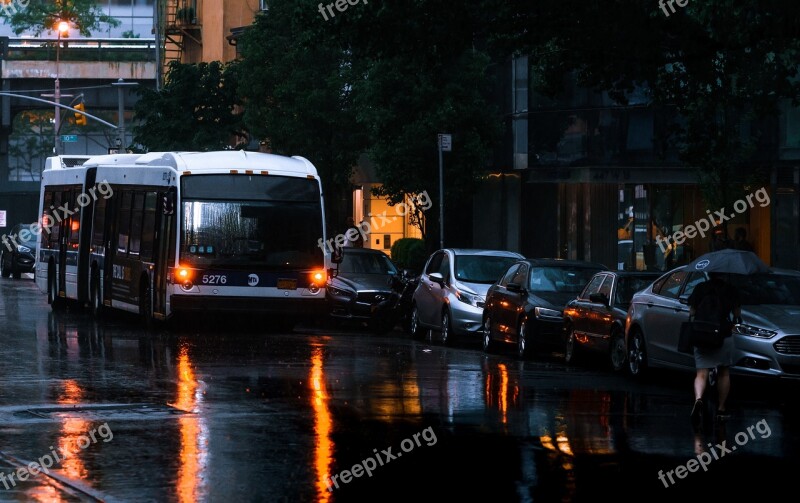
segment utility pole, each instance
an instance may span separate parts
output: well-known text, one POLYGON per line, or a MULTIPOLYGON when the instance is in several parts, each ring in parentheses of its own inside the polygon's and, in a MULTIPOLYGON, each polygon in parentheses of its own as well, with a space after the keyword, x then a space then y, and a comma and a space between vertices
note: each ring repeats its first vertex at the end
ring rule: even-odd
POLYGON ((443 151, 452 151, 452 135, 448 134, 438 134, 438 150, 439 172, 439 210, 440 232, 440 249, 444 249, 444 193, 443 170, 443 151))
MULTIPOLYGON (((58 104, 60 104, 61 95, 60 92, 60 77, 59 73, 60 69, 60 53, 62 32, 65 36, 69 31, 69 23, 66 21, 60 21, 57 25, 57 31, 58 35, 56 57, 56 71, 54 91, 54 101, 58 104)), ((60 112, 59 107, 55 107, 54 124, 54 151, 55 155, 60 155, 61 151, 59 138, 60 122, 60 112)))
POLYGON ((127 143, 125 137, 125 132, 124 113, 125 109, 124 104, 124 88, 127 87, 137 86, 139 84, 135 82, 126 82, 121 78, 116 82, 111 85, 117 87, 118 91, 118 124, 117 128, 119 135, 117 141, 117 145, 119 149, 119 153, 125 153, 127 150, 127 143))

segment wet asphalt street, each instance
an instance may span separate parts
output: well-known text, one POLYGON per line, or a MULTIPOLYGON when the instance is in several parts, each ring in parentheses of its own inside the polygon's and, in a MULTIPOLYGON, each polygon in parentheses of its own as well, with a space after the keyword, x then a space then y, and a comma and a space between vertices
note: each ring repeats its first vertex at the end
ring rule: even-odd
POLYGON ((567 367, 557 353, 539 352, 531 361, 520 362, 509 353, 485 356, 475 344, 461 343, 454 348, 413 340, 398 331, 380 337, 356 328, 299 327, 292 334, 279 334, 233 321, 197 320, 191 326, 143 331, 135 318, 122 315, 107 316, 99 323, 77 308, 54 314, 31 280, 0 280, 0 501, 475 501, 480 494, 492 494, 491 501, 588 501, 611 495, 616 501, 714 500, 755 490, 763 495, 798 486, 793 477, 800 454, 799 384, 733 380, 733 418, 723 427, 708 426, 705 434, 695 435, 689 422, 692 375, 661 372, 644 383, 608 372, 601 363, 567 367))

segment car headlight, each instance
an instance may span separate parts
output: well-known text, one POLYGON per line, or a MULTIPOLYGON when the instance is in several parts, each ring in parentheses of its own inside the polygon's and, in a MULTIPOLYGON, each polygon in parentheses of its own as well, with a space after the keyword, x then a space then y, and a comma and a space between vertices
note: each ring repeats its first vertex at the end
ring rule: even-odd
POLYGON ((736 324, 733 328, 733 333, 752 337, 768 339, 773 337, 777 335, 776 331, 769 330, 756 327, 744 324, 736 324))
POLYGON ((460 301, 475 307, 481 307, 477 304, 485 302, 481 296, 469 293, 456 289, 455 294, 456 298, 460 301))
POLYGON ((562 315, 560 311, 539 307, 535 307, 534 312, 536 318, 556 318, 561 319, 562 315))
POLYGON ((331 295, 342 296, 346 296, 348 297, 353 296, 356 294, 354 292, 338 288, 331 286, 327 286, 327 290, 331 295))
POLYGON ((18 251, 22 253, 29 253, 32 251, 31 248, 28 247, 23 245, 19 245, 18 247, 18 251))

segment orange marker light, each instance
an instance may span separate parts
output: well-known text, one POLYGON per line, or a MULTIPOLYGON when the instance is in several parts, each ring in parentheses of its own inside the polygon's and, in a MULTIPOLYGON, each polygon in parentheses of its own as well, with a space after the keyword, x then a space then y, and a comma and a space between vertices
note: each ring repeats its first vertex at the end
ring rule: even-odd
POLYGON ((323 271, 314 271, 311 276, 313 282, 317 284, 321 284, 325 279, 327 274, 323 271))

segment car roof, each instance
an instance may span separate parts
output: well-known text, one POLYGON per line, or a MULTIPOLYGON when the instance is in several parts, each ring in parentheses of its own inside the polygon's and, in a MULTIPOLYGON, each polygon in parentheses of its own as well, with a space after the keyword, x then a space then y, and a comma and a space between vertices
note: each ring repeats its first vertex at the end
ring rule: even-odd
POLYGON ((605 272, 610 272, 606 266, 602 264, 578 260, 557 259, 549 258, 541 258, 537 259, 526 259, 521 262, 526 262, 533 267, 572 267, 592 269, 600 269, 605 272))
POLYGON ((348 254, 352 253, 361 254, 378 254, 383 255, 389 257, 386 253, 380 250, 367 248, 347 247, 342 248, 344 253, 348 254))
POLYGON ((505 250, 479 249, 451 248, 447 248, 450 252, 457 256, 460 255, 481 255, 501 257, 507 257, 524 259, 524 256, 518 253, 505 250))
POLYGON ((606 273, 611 273, 623 278, 626 277, 652 278, 657 278, 664 274, 663 272, 653 271, 606 271, 606 273))

